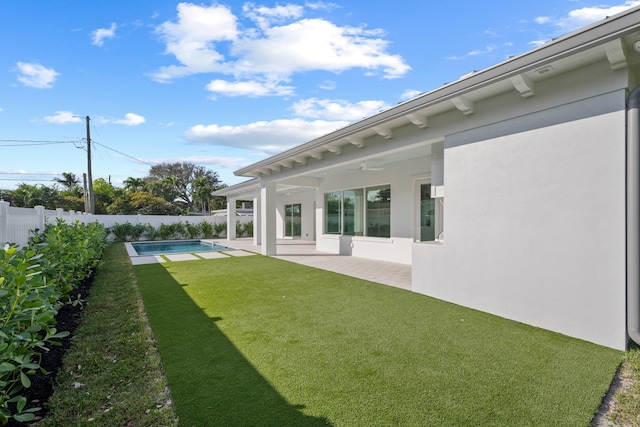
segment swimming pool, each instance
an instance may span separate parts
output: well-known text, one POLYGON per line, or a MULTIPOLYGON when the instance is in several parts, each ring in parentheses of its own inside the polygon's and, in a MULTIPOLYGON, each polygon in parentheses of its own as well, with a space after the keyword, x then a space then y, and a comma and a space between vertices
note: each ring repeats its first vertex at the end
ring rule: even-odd
POLYGON ((181 240, 177 241, 160 241, 138 242, 130 243, 130 246, 135 253, 129 255, 136 256, 168 254, 180 253, 203 252, 208 252, 228 250, 233 250, 233 249, 216 243, 211 241, 193 240, 181 240))

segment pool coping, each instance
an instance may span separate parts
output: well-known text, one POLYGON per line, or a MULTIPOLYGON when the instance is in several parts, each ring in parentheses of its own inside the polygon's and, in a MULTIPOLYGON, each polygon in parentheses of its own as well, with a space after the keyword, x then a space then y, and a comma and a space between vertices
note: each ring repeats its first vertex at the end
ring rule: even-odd
POLYGON ((132 243, 148 242, 161 243, 174 242, 178 240, 146 240, 131 242, 124 242, 127 253, 133 265, 155 264, 159 263, 185 261, 219 259, 256 255, 256 253, 239 249, 220 243, 214 239, 180 239, 183 240, 196 240, 208 243, 217 244, 229 249, 216 251, 168 253, 169 254, 152 254, 140 255, 133 247, 132 243), (222 256, 211 256, 211 254, 218 254, 222 256))
MULTIPOLYGON (((133 243, 168 243, 180 241, 198 241, 207 243, 212 244, 216 244, 230 249, 228 250, 234 250, 236 249, 221 243, 215 239, 199 239, 190 239, 168 240, 143 240, 131 242, 124 242, 129 257, 138 257, 159 255, 166 255, 164 254, 150 254, 140 255, 133 247, 133 243)), ((183 253, 197 253, 197 251, 192 252, 180 252, 183 253)), ((204 251, 207 252, 215 252, 213 251, 204 251)))

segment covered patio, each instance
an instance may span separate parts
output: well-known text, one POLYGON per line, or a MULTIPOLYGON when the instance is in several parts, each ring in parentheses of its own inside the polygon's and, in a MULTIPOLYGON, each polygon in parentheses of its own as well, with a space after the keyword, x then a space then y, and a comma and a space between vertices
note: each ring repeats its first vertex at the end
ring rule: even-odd
MULTIPOLYGON (((277 244, 277 254, 272 257, 342 274, 390 286, 411 290, 411 265, 374 260, 363 258, 316 251, 315 242, 296 240, 278 239, 277 244)), ((226 241, 225 244, 234 248, 254 252, 260 252, 260 247, 254 244, 253 239, 242 238, 231 241, 226 241)))

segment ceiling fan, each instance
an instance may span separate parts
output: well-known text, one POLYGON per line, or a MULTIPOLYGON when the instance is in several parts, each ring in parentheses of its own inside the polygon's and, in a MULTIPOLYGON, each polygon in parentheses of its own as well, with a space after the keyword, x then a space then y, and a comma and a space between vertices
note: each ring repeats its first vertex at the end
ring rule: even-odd
POLYGON ((366 160, 363 160, 361 163, 360 167, 355 169, 351 169, 349 170, 354 170, 373 171, 379 171, 383 170, 383 168, 369 167, 367 165, 366 160))

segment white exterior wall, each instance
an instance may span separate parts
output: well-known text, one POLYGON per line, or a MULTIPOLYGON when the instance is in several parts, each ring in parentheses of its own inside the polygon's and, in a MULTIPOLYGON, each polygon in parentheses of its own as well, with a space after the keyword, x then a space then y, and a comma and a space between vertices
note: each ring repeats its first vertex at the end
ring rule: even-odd
POLYGON ((277 200, 276 230, 276 234, 278 239, 284 238, 285 205, 292 204, 301 204, 301 240, 315 241, 315 211, 316 193, 315 189, 309 189, 308 191, 298 192, 291 194, 279 195, 277 200))
MULTIPOLYGON (((445 190, 445 244, 415 244, 413 248, 413 290, 438 298, 618 349, 626 349, 625 308, 625 131, 624 92, 620 90, 618 111, 457 146, 445 148, 444 176, 445 190)), ((558 115, 560 111, 548 110, 546 115, 558 115)))

